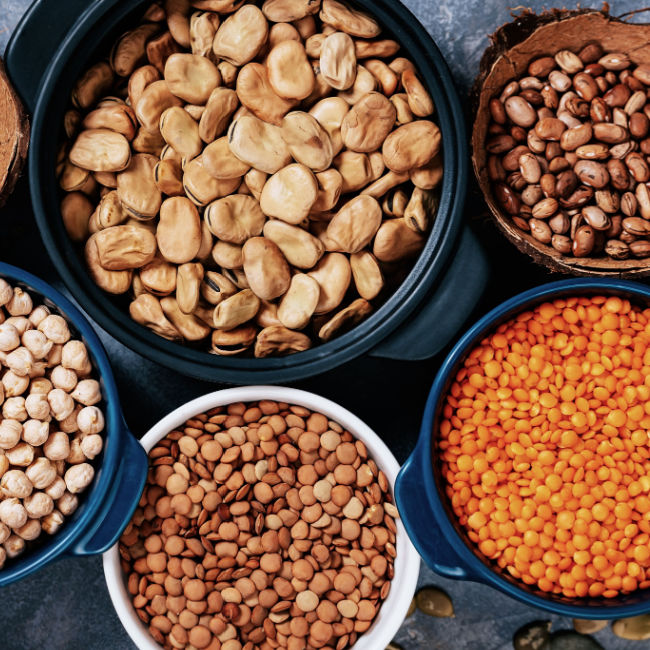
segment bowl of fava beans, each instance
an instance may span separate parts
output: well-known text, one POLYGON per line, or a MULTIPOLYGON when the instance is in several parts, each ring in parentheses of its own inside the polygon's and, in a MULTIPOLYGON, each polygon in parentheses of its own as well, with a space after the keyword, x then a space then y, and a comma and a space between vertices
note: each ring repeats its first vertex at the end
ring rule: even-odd
POLYGON ((392 454, 376 434, 350 412, 318 395, 282 387, 259 386, 221 390, 187 403, 156 424, 141 441, 149 456, 149 476, 137 510, 118 543, 104 555, 104 570, 113 604, 128 634, 141 650, 168 648, 204 648, 228 650, 247 648, 318 648, 368 650, 386 647, 406 615, 417 583, 419 558, 398 516, 392 491, 399 467, 392 454))
POLYGON ((418 446, 406 463, 396 483, 396 498, 404 524, 419 551, 434 570, 448 577, 483 582, 523 602, 556 613, 577 618, 607 619, 650 612, 650 290, 642 285, 622 280, 574 279, 547 284, 520 294, 493 309, 463 335, 443 364, 429 395, 418 446))

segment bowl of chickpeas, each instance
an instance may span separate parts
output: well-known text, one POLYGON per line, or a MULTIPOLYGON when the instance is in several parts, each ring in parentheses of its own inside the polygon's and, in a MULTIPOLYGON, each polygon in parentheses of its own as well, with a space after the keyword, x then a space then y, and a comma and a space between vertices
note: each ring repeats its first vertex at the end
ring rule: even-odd
POLYGON ((418 445, 403 467, 396 483, 396 500, 410 537, 431 568, 446 577, 482 582, 532 606, 566 616, 588 619, 608 619, 650 612, 650 349, 650 292, 645 285, 621 280, 575 279, 546 284, 513 297, 485 315, 461 337, 440 368, 428 398, 418 445))
POLYGON ((146 455, 136 439, 127 429, 119 406, 118 395, 110 366, 101 342, 84 316, 68 299, 37 277, 7 264, 0 264, 0 586, 20 580, 63 554, 86 555, 102 552, 111 546, 135 508, 146 476, 146 455))

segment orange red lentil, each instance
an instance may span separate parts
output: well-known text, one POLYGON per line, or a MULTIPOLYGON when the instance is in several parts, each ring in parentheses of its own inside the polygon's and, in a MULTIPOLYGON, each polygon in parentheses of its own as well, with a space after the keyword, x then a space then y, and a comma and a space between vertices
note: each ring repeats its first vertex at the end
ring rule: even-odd
POLYGON ((650 309, 642 310, 620 297, 572 297, 545 303, 504 323, 470 352, 447 394, 437 437, 446 491, 456 516, 479 551, 512 576, 543 591, 573 597, 613 597, 650 586, 650 309))

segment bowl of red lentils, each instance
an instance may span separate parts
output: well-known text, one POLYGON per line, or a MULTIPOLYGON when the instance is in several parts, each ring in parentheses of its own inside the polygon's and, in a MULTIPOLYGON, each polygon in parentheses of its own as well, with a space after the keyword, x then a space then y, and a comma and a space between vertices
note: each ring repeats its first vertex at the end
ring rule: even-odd
POLYGON ((400 467, 387 446, 367 425, 341 406, 311 393, 283 387, 255 386, 216 391, 183 405, 158 422, 140 441, 150 457, 148 476, 139 505, 119 541, 104 556, 104 570, 113 604, 128 634, 140 650, 171 648, 230 650, 285 648, 292 650, 308 648, 374 650, 388 646, 408 612, 417 582, 420 558, 407 535, 394 504, 393 485, 400 467))
POLYGON ((487 314, 463 335, 443 363, 429 395, 418 444, 396 481, 396 498, 404 524, 415 545, 433 570, 448 577, 483 582, 528 604, 569 617, 604 619, 650 612, 650 289, 641 284, 619 280, 576 279, 549 283, 513 297, 487 314))

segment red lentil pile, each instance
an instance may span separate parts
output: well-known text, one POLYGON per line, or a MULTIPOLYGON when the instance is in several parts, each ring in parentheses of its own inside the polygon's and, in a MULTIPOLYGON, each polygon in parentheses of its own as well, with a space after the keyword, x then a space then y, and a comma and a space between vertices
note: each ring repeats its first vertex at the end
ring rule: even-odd
POLYGON ((448 393, 438 434, 446 491, 458 519, 482 554, 516 578, 543 591, 570 597, 614 597, 650 586, 650 309, 643 310, 615 296, 570 298, 542 304, 500 326, 468 355, 448 393))

